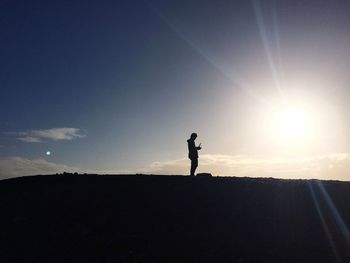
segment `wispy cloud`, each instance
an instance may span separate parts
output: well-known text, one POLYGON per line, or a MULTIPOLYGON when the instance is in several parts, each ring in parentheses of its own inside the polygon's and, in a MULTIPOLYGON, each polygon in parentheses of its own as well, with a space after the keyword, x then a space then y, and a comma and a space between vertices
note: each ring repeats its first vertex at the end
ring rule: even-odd
POLYGON ((34 160, 18 157, 9 157, 11 158, 1 159, 0 162, 0 177, 1 179, 13 177, 29 175, 50 174, 64 172, 64 171, 68 172, 72 172, 79 171, 79 168, 67 166, 68 165, 57 164, 47 161, 43 159, 38 159, 34 160))
MULTIPOLYGON (((317 179, 350 180, 350 176, 348 172, 350 169, 350 153, 337 153, 321 156, 298 158, 287 158, 275 157, 265 158, 256 156, 238 155, 234 156, 217 154, 215 155, 201 155, 197 172, 209 172, 216 176, 226 176, 269 177, 292 179, 302 178, 307 179, 317 179)), ((50 162, 44 159, 30 159, 19 157, 11 157, 0 159, 0 179, 29 175, 50 174, 66 172, 71 172, 101 174, 126 174, 139 173, 169 175, 186 175, 189 171, 190 162, 187 158, 158 162, 154 162, 142 168, 134 170, 120 170, 116 169, 110 170, 97 170, 89 169, 50 162)))
POLYGON ((43 142, 41 141, 42 140, 36 137, 27 136, 25 137, 18 137, 17 139, 24 142, 35 143, 43 142))
POLYGON ((128 174, 132 172, 125 170, 102 170, 84 169, 80 167, 72 166, 50 162, 44 159, 31 159, 19 157, 7 157, 9 158, 0 159, 0 179, 4 179, 14 177, 24 176, 31 175, 40 175, 60 173, 67 172, 72 173, 76 172, 78 173, 101 174, 128 174))
MULTIPOLYGON (((350 168, 350 153, 337 153, 328 155, 309 157, 297 158, 265 157, 241 155, 219 155, 221 154, 212 155, 208 154, 200 156, 197 172, 209 172, 214 175, 227 176, 267 177, 284 178, 306 178, 350 180, 350 177, 347 172, 350 168)), ((190 161, 185 158, 161 162, 154 162, 146 167, 139 170, 138 172, 164 174, 189 174, 190 161)))
POLYGON ((82 133, 80 129, 76 128, 51 128, 53 129, 39 130, 30 130, 22 132, 13 132, 7 133, 7 134, 16 136, 18 140, 25 142, 32 143, 38 143, 43 142, 49 140, 57 141, 62 140, 71 140, 79 138, 83 138, 87 136, 86 135, 82 133))

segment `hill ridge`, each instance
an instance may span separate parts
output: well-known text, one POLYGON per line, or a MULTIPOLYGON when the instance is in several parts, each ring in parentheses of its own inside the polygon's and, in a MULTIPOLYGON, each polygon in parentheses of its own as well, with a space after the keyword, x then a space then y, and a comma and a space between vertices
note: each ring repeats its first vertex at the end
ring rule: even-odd
POLYGON ((241 262, 347 262, 350 258, 346 229, 350 224, 350 183, 338 181, 302 180, 289 180, 268 178, 214 177, 192 178, 184 176, 134 175, 47 175, 16 178, 0 181, 0 207, 3 212, 0 218, 0 262, 63 262, 241 262))

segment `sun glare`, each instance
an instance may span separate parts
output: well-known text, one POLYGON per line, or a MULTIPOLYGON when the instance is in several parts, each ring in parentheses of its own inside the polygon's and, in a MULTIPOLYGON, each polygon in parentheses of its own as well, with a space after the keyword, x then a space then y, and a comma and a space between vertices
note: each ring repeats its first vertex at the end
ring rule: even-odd
POLYGON ((257 121, 258 126, 252 126, 252 129, 256 129, 256 143, 262 142, 261 144, 265 151, 269 151, 274 154, 301 155, 314 155, 338 151, 347 143, 347 135, 344 129, 343 120, 336 107, 323 99, 302 94, 303 96, 297 96, 281 99, 269 99, 269 104, 266 104, 264 108, 259 108, 259 114, 254 115, 262 122, 257 121))
POLYGON ((317 119, 318 118, 310 108, 304 105, 300 104, 294 104, 290 103, 292 104, 282 105, 274 108, 267 117, 268 128, 266 131, 268 136, 274 141, 275 145, 286 147, 292 149, 301 149, 305 147, 308 147, 313 144, 317 138, 318 131, 316 127, 317 119))
POLYGON ((276 114, 274 122, 275 127, 280 137, 287 139, 300 139, 307 136, 310 131, 309 123, 311 122, 310 117, 306 112, 301 109, 297 108, 288 108, 281 111, 276 114))

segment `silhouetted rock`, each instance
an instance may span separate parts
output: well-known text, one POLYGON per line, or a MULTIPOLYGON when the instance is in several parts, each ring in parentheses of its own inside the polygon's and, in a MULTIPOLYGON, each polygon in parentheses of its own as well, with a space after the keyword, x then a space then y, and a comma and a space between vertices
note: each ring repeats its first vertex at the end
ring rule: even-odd
POLYGON ((212 177, 212 174, 210 173, 199 173, 195 176, 204 177, 212 177))

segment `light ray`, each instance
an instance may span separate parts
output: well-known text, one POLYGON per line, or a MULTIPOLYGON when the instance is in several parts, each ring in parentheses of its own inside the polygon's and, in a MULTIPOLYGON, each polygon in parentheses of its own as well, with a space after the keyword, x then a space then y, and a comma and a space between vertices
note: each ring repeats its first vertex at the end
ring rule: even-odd
POLYGON ((344 237, 348 244, 349 246, 350 244, 350 232, 348 228, 338 210, 334 204, 332 200, 324 186, 321 181, 317 181, 317 185, 319 188, 327 204, 327 205, 331 212, 333 217, 334 218, 337 225, 341 231, 344 237))
POLYGON ((279 73, 277 70, 272 54, 269 44, 268 38, 263 15, 261 8, 260 1, 257 0, 253 0, 253 6, 257 23, 262 42, 272 75, 275 85, 280 97, 284 100, 285 97, 281 87, 279 73))
POLYGON ((276 4, 274 0, 274 4, 272 7, 272 12, 274 35, 276 43, 277 52, 279 71, 279 81, 281 85, 281 87, 286 88, 287 88, 285 78, 284 69, 281 51, 281 44, 279 31, 279 19, 278 14, 276 8, 276 4))
POLYGON ((313 182, 308 182, 308 186, 310 191, 313 202, 316 208, 318 214, 321 221, 321 223, 326 234, 328 240, 330 244, 332 250, 336 258, 337 262, 341 262, 341 260, 333 237, 326 221, 325 218, 324 214, 322 210, 318 199, 316 195, 314 187, 312 183, 313 182))
POLYGON ((235 85, 237 87, 259 102, 266 106, 271 106, 263 97, 258 95, 251 87, 246 80, 242 78, 235 72, 229 71, 218 62, 211 56, 204 51, 197 45, 188 37, 177 28, 163 13, 160 9, 156 7, 151 3, 147 2, 150 7, 154 12, 172 31, 176 33, 176 35, 186 43, 198 54, 216 69, 235 85))

